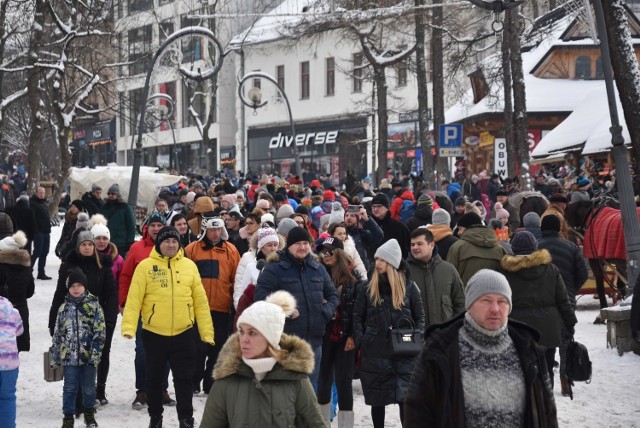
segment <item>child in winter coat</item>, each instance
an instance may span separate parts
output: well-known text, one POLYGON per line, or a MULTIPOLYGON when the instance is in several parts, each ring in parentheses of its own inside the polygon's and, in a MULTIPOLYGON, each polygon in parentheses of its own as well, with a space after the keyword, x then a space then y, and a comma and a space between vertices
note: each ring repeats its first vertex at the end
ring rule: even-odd
POLYGON ((98 427, 95 418, 96 384, 96 368, 100 361, 105 341, 105 321, 104 314, 97 297, 87 291, 87 278, 80 268, 71 268, 68 272, 66 285, 68 290, 65 301, 59 308, 55 325, 52 346, 50 352, 53 367, 62 365, 64 375, 63 398, 63 428, 73 427, 76 402, 76 396, 81 386, 83 397, 85 426, 90 427, 98 427))
POLYGON ((10 301, 0 296, 0 419, 3 427, 15 428, 16 412, 16 386, 19 368, 19 356, 16 337, 23 333, 23 324, 18 310, 14 308, 10 301))

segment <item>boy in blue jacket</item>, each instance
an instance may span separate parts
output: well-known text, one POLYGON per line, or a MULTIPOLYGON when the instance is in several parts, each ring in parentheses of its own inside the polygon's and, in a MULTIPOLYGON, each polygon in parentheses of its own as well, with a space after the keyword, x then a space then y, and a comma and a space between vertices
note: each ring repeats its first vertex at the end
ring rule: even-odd
POLYGON ((70 428, 74 426, 74 418, 78 388, 82 389, 84 409, 84 418, 86 427, 98 427, 95 417, 96 379, 96 368, 99 364, 105 340, 105 321, 103 311, 97 298, 86 290, 87 282, 87 277, 80 268, 71 268, 69 272, 67 282, 68 293, 65 297, 65 301, 58 310, 50 356, 54 367, 62 365, 64 375, 63 398, 63 428, 70 428))

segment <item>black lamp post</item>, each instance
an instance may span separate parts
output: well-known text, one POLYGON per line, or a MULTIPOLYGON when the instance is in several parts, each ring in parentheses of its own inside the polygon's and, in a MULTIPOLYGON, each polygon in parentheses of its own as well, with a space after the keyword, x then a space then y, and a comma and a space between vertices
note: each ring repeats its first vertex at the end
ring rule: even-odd
POLYGON ((175 131, 172 120, 175 112, 175 103, 170 95, 162 93, 152 95, 148 98, 145 113, 147 116, 145 119, 145 124, 150 128, 154 128, 163 122, 167 123, 171 130, 173 145, 173 152, 169 158, 174 160, 170 162, 170 168, 173 168, 177 171, 179 171, 179 164, 176 145, 175 131), (165 102, 165 104, 155 105, 154 100, 161 100, 165 102))
POLYGON ((288 114, 290 123, 292 138, 292 147, 291 151, 295 158, 296 168, 296 173, 301 177, 302 173, 300 156, 296 144, 296 132, 289 101, 285 93, 274 77, 267 73, 261 72, 249 72, 239 79, 238 90, 238 96, 243 104, 255 110, 266 105, 268 101, 262 101, 262 92, 260 88, 254 87, 249 90, 247 96, 244 95, 243 88, 244 84, 250 79, 264 79, 274 84, 284 99, 288 114))
POLYGON ((211 42, 213 48, 212 55, 215 55, 213 66, 204 72, 199 69, 195 71, 190 70, 183 66, 178 66, 178 71, 184 79, 200 82, 204 81, 213 77, 217 74, 222 66, 223 60, 223 50, 221 45, 212 31, 206 28, 193 26, 181 29, 170 35, 161 45, 156 52, 149 66, 145 81, 140 108, 140 112, 136 145, 134 152, 134 157, 130 188, 128 198, 128 204, 135 210, 137 203, 137 195, 138 191, 140 167, 142 162, 142 137, 144 130, 145 113, 149 95, 150 79, 156 63, 161 54, 172 44, 182 38, 197 36, 201 36, 211 42))

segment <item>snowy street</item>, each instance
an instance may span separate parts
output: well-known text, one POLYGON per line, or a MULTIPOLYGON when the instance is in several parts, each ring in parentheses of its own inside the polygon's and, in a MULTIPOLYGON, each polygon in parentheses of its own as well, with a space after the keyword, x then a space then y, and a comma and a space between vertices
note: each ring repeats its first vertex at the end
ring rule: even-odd
MULTIPOLYGON (((640 427, 640 357, 630 352, 619 358, 617 351, 606 348, 606 326, 591 324, 598 313, 598 303, 590 295, 579 298, 575 339, 588 347, 593 366, 593 379, 590 384, 576 383, 574 387, 574 400, 561 396, 559 377, 556 370, 555 396, 560 427, 640 427)), ((47 281, 36 280, 36 293, 29 301, 31 337, 31 352, 20 354, 21 362, 17 388, 17 427, 51 427, 60 426, 62 422, 62 382, 48 383, 43 380, 43 354, 51 344, 47 323, 50 306, 56 283, 60 260, 52 253, 61 232, 61 227, 53 227, 52 232, 50 253, 48 257, 46 273, 54 279, 47 281)), ((148 417, 146 410, 138 411, 131 409, 131 403, 135 396, 134 379, 134 341, 124 339, 120 334, 120 320, 114 337, 111 355, 111 368, 107 385, 108 405, 98 409, 96 417, 100 427, 117 428, 135 428, 148 426, 148 417)), ((364 404, 359 382, 354 381, 356 427, 371 427, 370 408, 364 404)), ((397 406, 387 406, 386 427, 400 427, 397 406)), ((205 395, 193 398, 195 420, 199 424, 206 399, 205 395)), ((164 427, 178 427, 175 408, 165 408, 164 427)), ((85 426, 78 419, 75 426, 85 426)), ((174 397, 173 388, 170 384, 170 393, 174 397)), ((337 428, 337 421, 332 425, 337 428)))

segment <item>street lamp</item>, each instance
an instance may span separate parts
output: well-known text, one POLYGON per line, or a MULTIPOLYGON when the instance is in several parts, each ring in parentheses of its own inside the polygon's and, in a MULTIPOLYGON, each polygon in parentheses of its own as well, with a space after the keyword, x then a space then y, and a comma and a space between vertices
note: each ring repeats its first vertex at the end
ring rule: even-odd
POLYGON ((296 168, 296 172, 301 178, 302 174, 301 162, 296 143, 296 132, 289 101, 285 93, 274 77, 267 73, 263 72, 249 72, 239 79, 238 90, 238 95, 242 103, 248 107, 253 108, 255 113, 255 110, 266 105, 268 101, 262 101, 262 92, 260 88, 253 86, 248 92, 246 96, 243 91, 244 84, 250 79, 264 79, 274 84, 284 99, 288 114, 290 123, 292 139, 292 146, 291 151, 295 158, 296 168))
POLYGON ((147 129, 157 128, 163 122, 168 123, 171 131, 173 143, 173 152, 169 158, 175 161, 170 163, 170 169, 173 168, 177 171, 179 171, 179 160, 177 154, 175 132, 172 121, 175 111, 175 102, 169 94, 159 93, 148 97, 147 104, 145 110, 145 125, 147 125, 147 129), (164 104, 155 105, 154 100, 159 100, 164 101, 164 104))
POLYGON ((215 77, 218 73, 222 66, 223 60, 223 50, 221 45, 212 31, 206 28, 194 26, 181 29, 171 34, 161 45, 156 52, 149 66, 145 81, 140 108, 140 112, 136 145, 134 152, 134 157, 128 203, 135 210, 137 203, 137 197, 139 181, 140 168, 142 161, 142 149, 143 147, 142 138, 144 130, 145 113, 149 95, 149 89, 151 77, 156 63, 158 59, 170 45, 182 38, 200 36, 208 40, 211 44, 211 54, 214 61, 212 67, 203 71, 199 68, 195 71, 181 65, 177 67, 180 75, 186 80, 192 80, 197 82, 201 82, 215 77))

